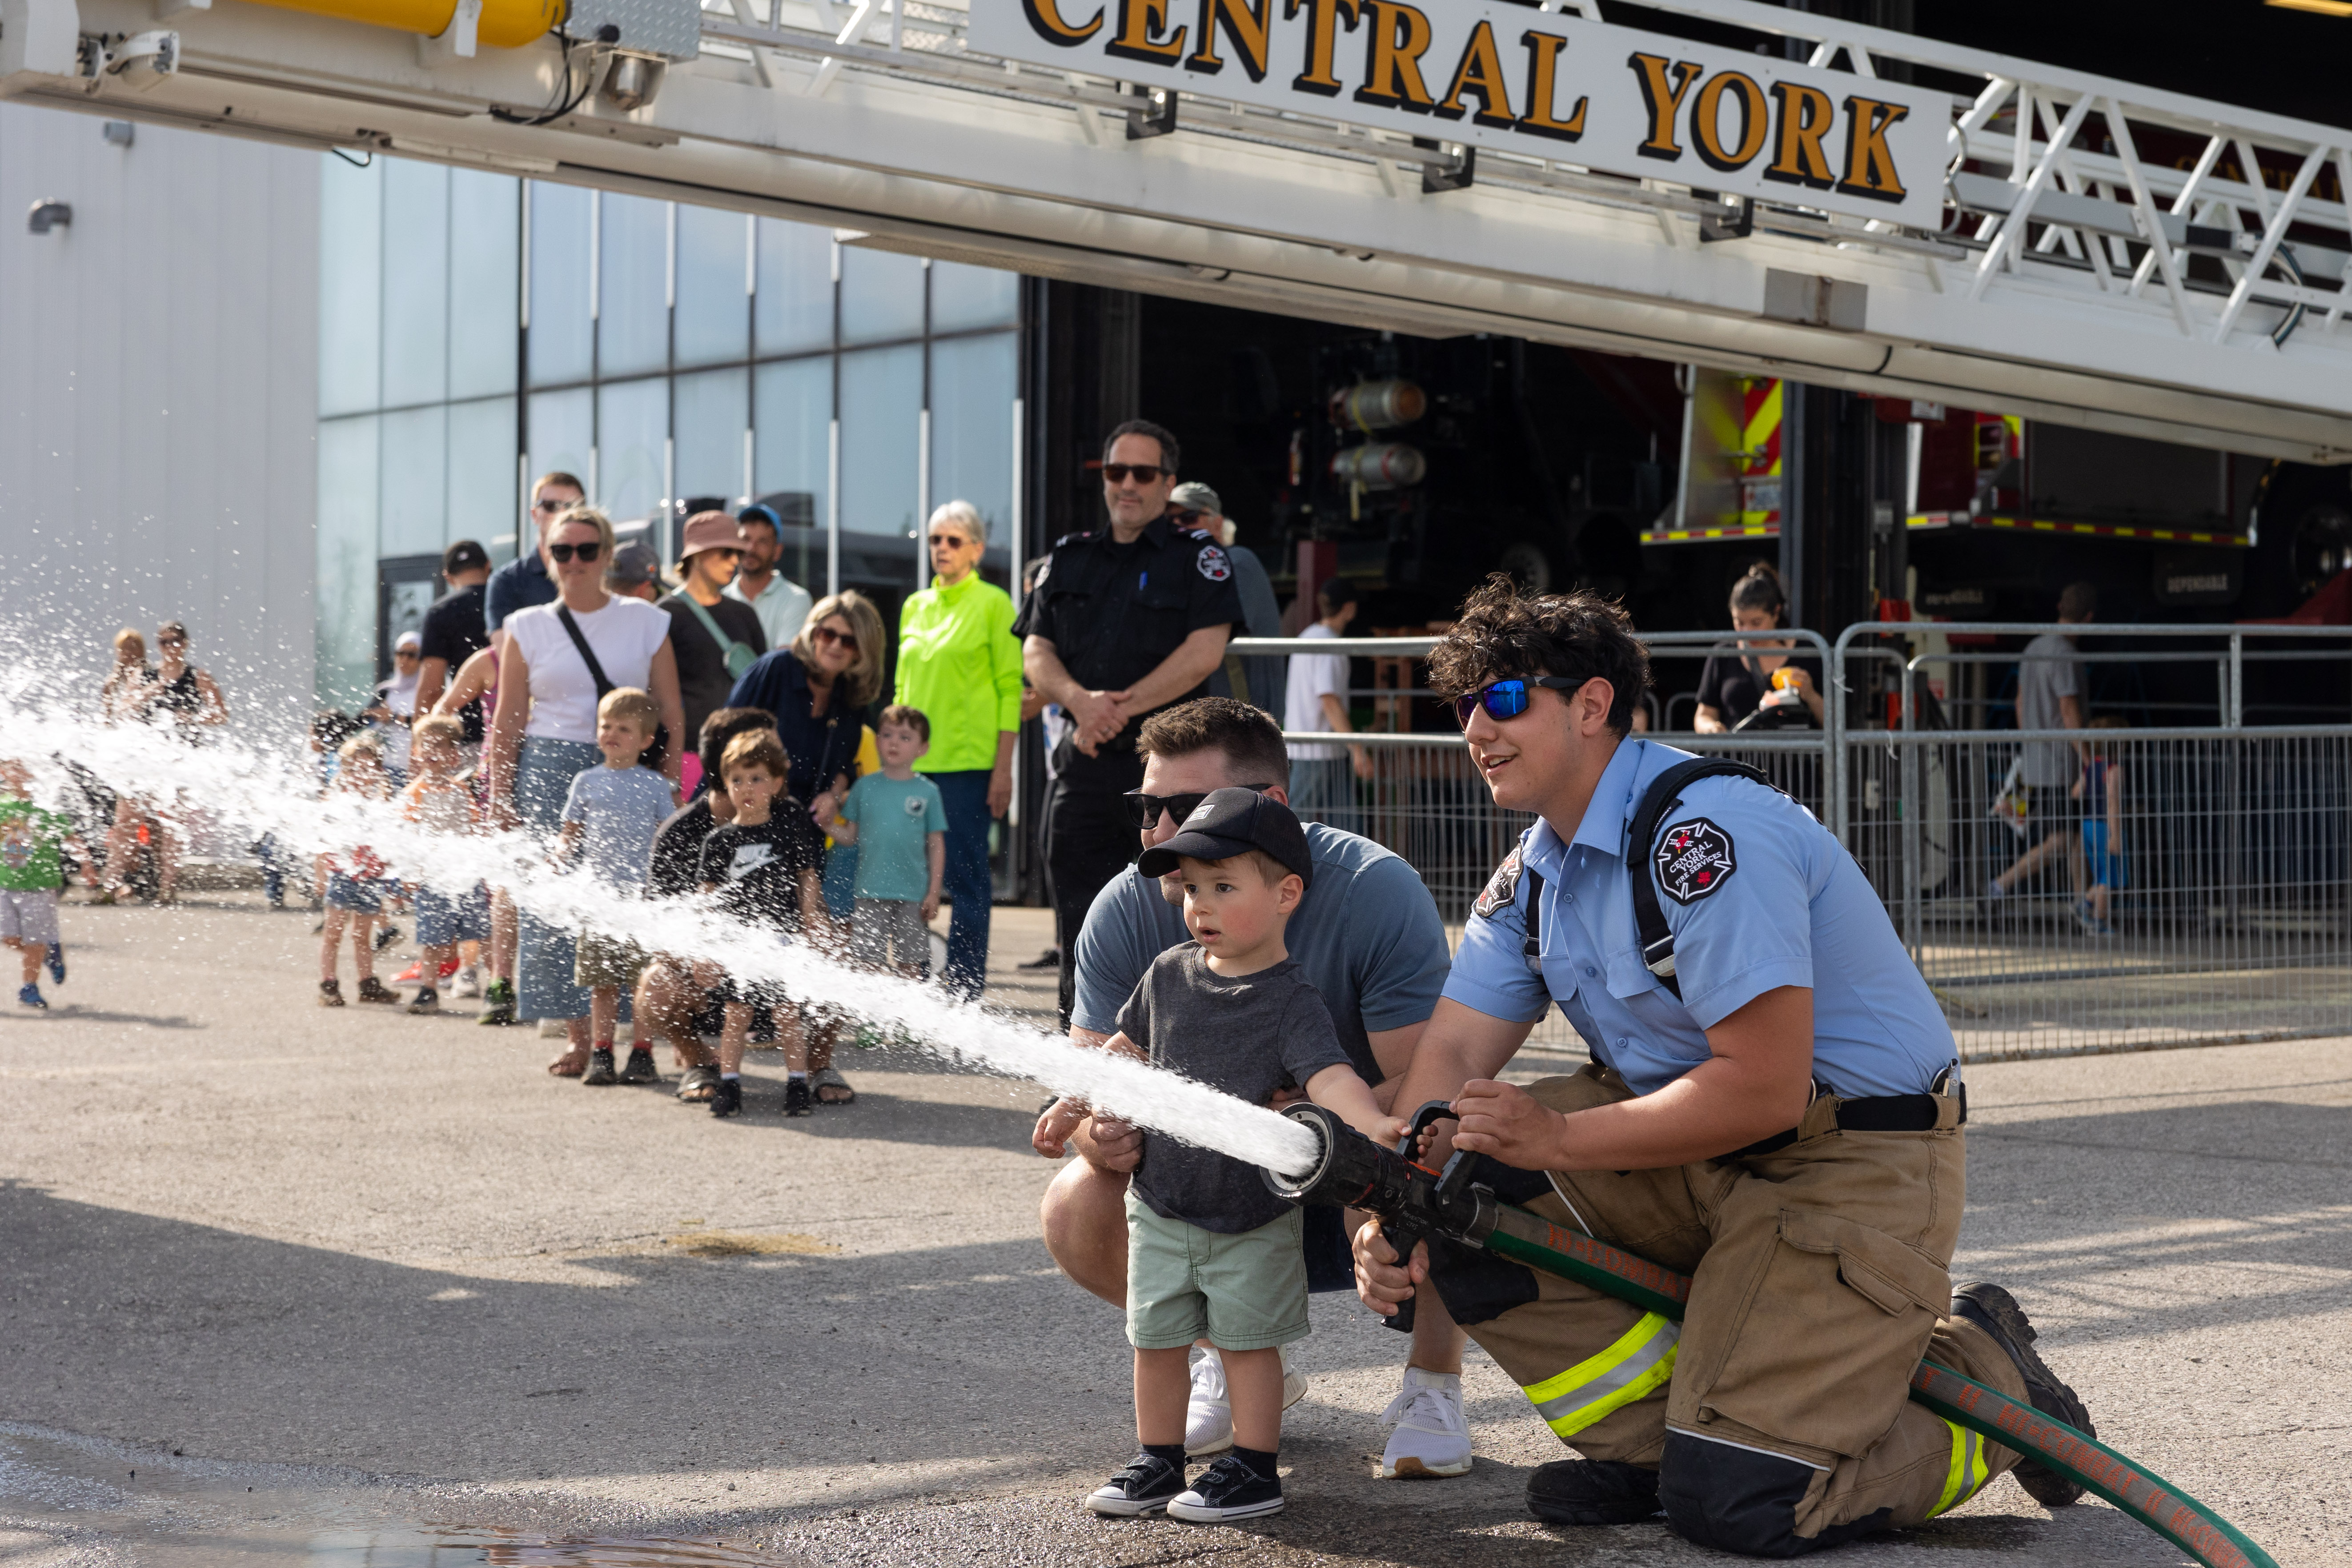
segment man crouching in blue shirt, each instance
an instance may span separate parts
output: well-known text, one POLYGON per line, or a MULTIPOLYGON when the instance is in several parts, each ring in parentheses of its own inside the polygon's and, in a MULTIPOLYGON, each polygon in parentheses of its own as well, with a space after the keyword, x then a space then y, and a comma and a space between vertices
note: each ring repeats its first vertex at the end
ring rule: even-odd
POLYGON ((2079 1487, 1908 1402, 1906 1384, 1924 1354, 2086 1431, 2084 1406, 2032 1350, 2033 1331, 2008 1292, 1994 1285, 1949 1286, 1965 1193, 1965 1102, 1950 1030, 1859 867, 1811 814, 1748 769, 1629 737, 1631 705, 1647 682, 1647 657, 1620 609, 1589 595, 1527 596, 1500 576, 1475 593, 1428 661, 1432 686, 1452 701, 1497 806, 1538 816, 1475 904, 1445 990, 1392 1105, 1449 1100, 1459 1116, 1451 1146, 1480 1153, 1498 1196, 1696 1278, 1682 1324, 1493 1256, 1442 1244, 1400 1267, 1373 1221, 1356 1238, 1360 1293, 1384 1313, 1426 1280, 1578 1458, 1542 1466, 1528 1484, 1533 1511, 1554 1523, 1623 1524, 1656 1514, 1696 1542, 1746 1554, 1787 1557, 1944 1512, 2010 1469, 2045 1505, 2074 1501, 2079 1487), (1579 1073, 1517 1089, 1495 1080, 1553 1002, 1586 1040, 1592 1062, 1579 1073))

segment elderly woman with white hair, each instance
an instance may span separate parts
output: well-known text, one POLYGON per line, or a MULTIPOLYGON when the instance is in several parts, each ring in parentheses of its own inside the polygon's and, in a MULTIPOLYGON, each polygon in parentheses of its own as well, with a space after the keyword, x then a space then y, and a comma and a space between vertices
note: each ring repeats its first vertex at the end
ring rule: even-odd
POLYGON ((902 607, 895 702, 922 710, 930 727, 929 751, 915 765, 939 788, 946 812, 944 895, 952 907, 945 979, 955 993, 976 999, 984 986, 992 885, 988 860, 990 821, 1005 816, 1013 795, 1012 756, 1020 724, 1023 648, 1012 632, 1015 608, 1007 592, 985 581, 978 570, 988 543, 988 525, 971 504, 960 499, 938 507, 928 521, 928 547, 934 575, 931 586, 910 595, 902 607))

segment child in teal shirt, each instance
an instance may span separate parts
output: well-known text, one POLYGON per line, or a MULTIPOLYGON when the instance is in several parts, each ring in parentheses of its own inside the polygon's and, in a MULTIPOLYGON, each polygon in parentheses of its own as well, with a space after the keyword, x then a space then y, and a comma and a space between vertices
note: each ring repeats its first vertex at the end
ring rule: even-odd
POLYGON ((929 724, 924 712, 903 704, 885 709, 876 732, 881 771, 859 777, 840 807, 835 838, 858 847, 852 930, 854 952, 860 961, 878 969, 895 963, 900 973, 919 977, 929 962, 929 921, 939 913, 944 868, 946 820, 942 797, 935 783, 913 773, 913 763, 929 750, 929 724))

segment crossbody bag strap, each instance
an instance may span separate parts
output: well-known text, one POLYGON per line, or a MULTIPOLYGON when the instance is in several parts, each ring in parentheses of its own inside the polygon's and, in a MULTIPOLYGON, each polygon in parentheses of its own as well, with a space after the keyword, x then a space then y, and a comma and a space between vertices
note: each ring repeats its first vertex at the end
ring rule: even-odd
POLYGON ((744 647, 723 632, 707 607, 700 605, 690 594, 682 591, 677 596, 682 599, 720 649, 722 663, 732 676, 740 676, 740 672, 734 668, 734 656, 737 650, 744 647))
POLYGON ((582 658, 593 683, 598 704, 614 689, 614 683, 608 679, 597 657, 568 607, 558 603, 557 616, 582 658))
POLYGON ((1765 774, 1750 765, 1727 758, 1698 758, 1671 766, 1654 780, 1637 807, 1628 829, 1625 855, 1643 963, 1672 995, 1681 998, 1675 957, 1675 939, 1659 902, 1656 881, 1657 867, 1654 850, 1662 820, 1679 802, 1680 792, 1690 784, 1708 776, 1740 776, 1778 791, 1778 786, 1765 774))

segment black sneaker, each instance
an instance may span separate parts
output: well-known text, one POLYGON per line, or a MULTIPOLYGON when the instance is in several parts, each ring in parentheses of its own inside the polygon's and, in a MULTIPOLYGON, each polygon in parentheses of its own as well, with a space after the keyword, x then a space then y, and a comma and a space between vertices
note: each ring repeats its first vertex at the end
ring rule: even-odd
POLYGON ((783 1113, 786 1117, 801 1117, 812 1114, 814 1100, 811 1085, 806 1078, 791 1078, 786 1082, 783 1113))
POLYGON ((1171 1518, 1195 1522, 1225 1522, 1279 1512, 1286 1506, 1279 1481, 1261 1479, 1243 1459, 1230 1453, 1217 1459, 1195 1485, 1167 1502, 1166 1512, 1171 1518))
POLYGON ((589 1064, 581 1079, 583 1086, 610 1086, 618 1082, 614 1052, 609 1047, 592 1049, 589 1064))
POLYGON ((1528 1505, 1537 1517, 1550 1523, 1579 1526, 1621 1525, 1647 1520, 1660 1511, 1658 1470, 1622 1462, 1571 1459, 1543 1463, 1530 1476, 1527 1489, 1528 1505))
MULTIPOLYGON (((2096 1434, 2085 1406, 2074 1391, 2059 1380, 2031 1345, 2039 1335, 2009 1292, 1996 1284, 1979 1282, 1963 1285, 1953 1293, 1952 1312, 1988 1332, 2011 1357, 2026 1382, 2031 1404, 2037 1411, 2094 1437, 2096 1434)), ((2028 1457, 2011 1473, 2032 1499, 2049 1508, 2063 1507, 2079 1500, 2086 1490, 2080 1483, 2028 1457)))
POLYGON ((619 1080, 625 1084, 656 1084, 661 1080, 650 1049, 643 1047, 635 1047, 628 1054, 627 1059, 619 1075, 619 1080))
POLYGON ((319 987, 320 1005, 328 1007, 341 1007, 347 1005, 341 994, 338 978, 330 978, 320 981, 319 987))
POLYGON ((1171 1500, 1186 1489, 1182 1469, 1156 1456, 1140 1452, 1087 1500, 1086 1506, 1096 1514, 1116 1517, 1140 1517, 1165 1511, 1171 1500))
POLYGON ((53 983, 60 984, 66 983, 68 972, 62 944, 58 942, 51 942, 46 944, 46 963, 53 983))
POLYGON ((433 988, 427 987, 417 991, 405 1011, 413 1015, 433 1015, 439 1011, 438 993, 433 988))
POLYGON ((743 1108, 740 1079, 728 1079, 721 1077, 709 1101, 711 1116, 725 1117, 739 1114, 743 1108))
POLYGON ((374 948, 380 952, 400 940, 404 933, 398 926, 388 922, 375 932, 373 940, 374 948))

